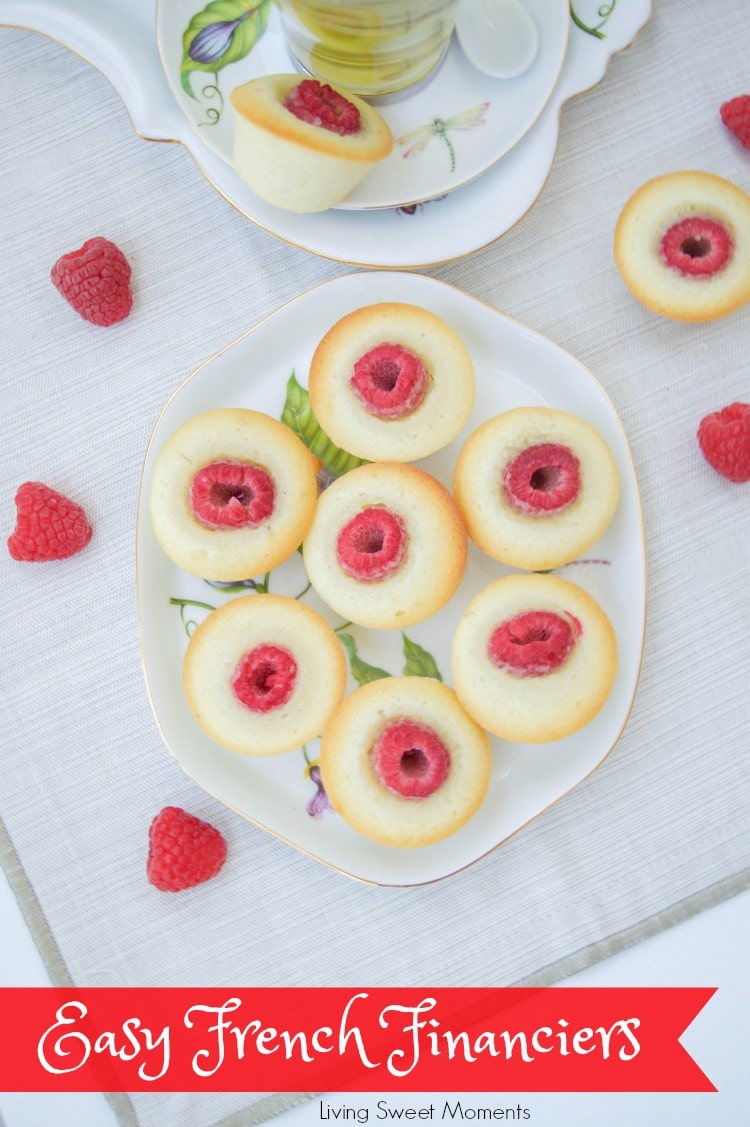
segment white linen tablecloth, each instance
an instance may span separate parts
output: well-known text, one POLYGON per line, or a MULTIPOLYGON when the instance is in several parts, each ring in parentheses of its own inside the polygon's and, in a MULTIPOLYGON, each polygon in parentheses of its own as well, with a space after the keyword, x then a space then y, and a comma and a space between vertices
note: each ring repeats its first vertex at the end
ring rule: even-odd
MULTIPOLYGON (((661 0, 633 47, 614 59, 603 84, 564 107, 558 155, 540 201, 508 235, 476 255, 428 271, 546 335, 584 361, 611 395, 629 438, 640 486, 648 548, 649 614, 641 683, 629 724, 611 756, 580 787, 502 847, 457 878, 414 889, 371 888, 343 878, 226 810, 185 776, 163 746, 149 707, 140 664, 135 600, 134 529, 139 477, 148 437, 164 401, 191 370, 279 305, 347 268, 284 244, 247 221, 214 192, 181 147, 141 141, 105 77, 59 45, 27 32, 0 28, 0 375, 2 420, 0 526, 11 533, 14 492, 21 480, 42 480, 82 502, 96 531, 84 554, 52 566, 23 566, 0 554, 4 615, 0 660, 2 850, 6 867, 55 982, 83 985, 492 985, 551 982, 750 884, 750 829, 747 815, 750 594, 750 486, 730 485, 705 466, 694 437, 701 416, 735 400, 750 401, 750 306, 718 323, 690 326, 655 318, 628 295, 612 261, 612 232, 621 207, 635 188, 653 175, 682 168, 704 168, 750 188, 750 158, 718 120, 719 103, 748 90, 748 0, 661 0), (144 876, 146 833, 154 813, 166 804, 181 805, 218 825, 229 841, 229 859, 220 877, 179 897, 156 893, 144 876), (55 258, 100 233, 122 246, 134 269, 135 303, 131 318, 111 330, 99 330, 74 316, 48 281, 55 258)), ((260 1122, 298 1097, 153 1095, 115 1098, 122 1124, 199 1127, 260 1122)))

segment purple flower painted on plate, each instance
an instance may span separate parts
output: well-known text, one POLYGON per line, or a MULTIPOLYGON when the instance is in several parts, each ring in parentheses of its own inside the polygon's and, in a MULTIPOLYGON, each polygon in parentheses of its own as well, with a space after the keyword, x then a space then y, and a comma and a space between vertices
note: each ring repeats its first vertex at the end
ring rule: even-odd
POLYGON ((272 0, 211 0, 204 8, 193 15, 182 35, 182 59, 180 67, 180 82, 186 94, 195 101, 215 101, 214 105, 206 106, 206 119, 199 125, 214 125, 220 120, 225 102, 219 86, 218 74, 223 68, 244 58, 264 33, 267 25, 272 0), (200 89, 194 89, 192 80, 195 73, 213 76, 213 82, 206 79, 200 89))
POLYGON ((308 773, 310 778, 315 784, 317 788, 317 792, 307 805, 307 812, 312 818, 319 819, 328 811, 333 809, 324 788, 319 767, 316 763, 310 767, 308 773))
POLYGON ((204 64, 214 64, 220 60, 230 47, 236 30, 239 25, 249 18, 252 13, 248 10, 234 20, 217 22, 210 24, 199 31, 189 47, 189 55, 194 61, 204 64))
POLYGON ((438 202, 446 198, 445 194, 431 199, 415 203, 400 206, 395 209, 397 214, 407 216, 412 216, 422 212, 427 204, 438 202))
POLYGON ((224 581, 212 580, 206 579, 205 582, 210 586, 218 590, 233 590, 241 588, 247 588, 252 590, 256 590, 260 583, 255 579, 246 579, 228 582, 224 581))

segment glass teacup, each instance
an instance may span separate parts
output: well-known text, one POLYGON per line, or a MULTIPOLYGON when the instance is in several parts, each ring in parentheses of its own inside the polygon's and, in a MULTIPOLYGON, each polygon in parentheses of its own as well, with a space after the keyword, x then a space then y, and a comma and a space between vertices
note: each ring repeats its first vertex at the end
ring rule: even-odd
POLYGON ((277 0, 288 48, 297 68, 326 82, 373 100, 383 99, 415 87, 431 75, 447 51, 454 25, 459 0, 277 0))

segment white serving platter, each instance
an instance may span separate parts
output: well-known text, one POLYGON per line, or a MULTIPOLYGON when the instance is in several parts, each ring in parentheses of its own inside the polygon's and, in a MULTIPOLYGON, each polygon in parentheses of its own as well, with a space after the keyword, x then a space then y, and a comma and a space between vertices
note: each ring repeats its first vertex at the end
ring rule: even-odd
MULTIPOLYGON (((455 874, 488 853, 547 810, 595 770, 613 748, 628 719, 637 686, 643 645, 646 601, 645 548, 638 490, 627 441, 611 401, 593 375, 575 358, 545 338, 452 287, 421 275, 399 272, 357 272, 311 289, 254 327, 192 373, 169 400, 157 422, 145 457, 138 510, 137 553, 139 624, 147 689, 164 741, 185 771, 202 787, 243 816, 332 868, 367 882, 386 885, 417 885, 455 874), (223 750, 202 733, 188 709, 181 687, 181 665, 191 625, 238 592, 223 592, 173 566, 157 545, 150 524, 147 502, 154 460, 165 439, 183 422, 202 411, 223 406, 250 407, 280 418, 291 373, 304 387, 312 351, 329 326, 352 309, 383 300, 409 302, 432 310, 451 324, 466 342, 476 365, 477 393, 473 415, 460 435, 442 451, 418 463, 450 487, 455 456, 471 430, 488 417, 517 406, 544 405, 567 410, 585 419, 601 433, 616 456, 621 482, 621 500, 611 526, 585 557, 557 571, 590 592, 608 613, 618 637, 619 665, 614 689, 605 707, 584 729, 567 739, 544 745, 523 745, 493 740, 494 763, 490 792, 479 812, 461 831, 440 843, 412 851, 380 846, 356 833, 325 805, 309 768, 317 756, 317 744, 270 759, 249 759, 223 750)), ((455 625, 468 599, 491 579, 508 571, 471 547, 466 574, 457 594, 437 616, 406 631, 408 640, 432 656, 445 681, 450 684, 450 646, 455 625)), ((400 631, 379 631, 348 627, 362 659, 395 675, 404 669, 404 640, 400 631)), ((270 591, 304 598, 339 628, 342 622, 309 591, 301 557, 297 554, 269 576, 270 591)))

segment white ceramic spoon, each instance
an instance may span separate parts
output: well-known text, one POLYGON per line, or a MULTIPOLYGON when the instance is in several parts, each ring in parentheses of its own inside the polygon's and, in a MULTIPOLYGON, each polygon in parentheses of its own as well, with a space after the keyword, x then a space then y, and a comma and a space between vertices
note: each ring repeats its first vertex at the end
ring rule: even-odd
POLYGON ((512 78, 524 73, 532 64, 537 54, 539 37, 536 26, 521 0, 461 0, 456 19, 457 38, 468 60, 481 72, 491 77, 512 78))

